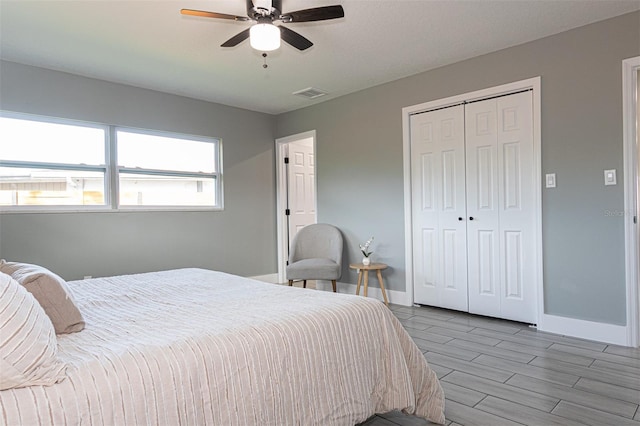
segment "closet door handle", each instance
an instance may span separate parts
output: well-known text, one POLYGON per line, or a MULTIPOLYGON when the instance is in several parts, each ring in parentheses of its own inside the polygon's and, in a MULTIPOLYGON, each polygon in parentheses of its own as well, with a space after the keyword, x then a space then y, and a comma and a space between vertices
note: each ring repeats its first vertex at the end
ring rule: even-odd
POLYGON ((473 221, 474 219, 475 218, 471 216, 470 218, 469 216, 469 220, 473 221))
POLYGON ((458 221, 463 221, 463 218, 462 217, 458 217, 458 221))

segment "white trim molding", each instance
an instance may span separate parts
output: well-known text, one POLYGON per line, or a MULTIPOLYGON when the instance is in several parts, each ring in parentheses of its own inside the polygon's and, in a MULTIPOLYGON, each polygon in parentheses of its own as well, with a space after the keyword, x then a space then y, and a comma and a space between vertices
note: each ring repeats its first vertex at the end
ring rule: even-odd
POLYGON ((638 91, 638 78, 637 74, 640 69, 640 56, 624 60, 622 64, 623 98, 623 147, 624 169, 624 215, 625 237, 625 267, 627 322, 626 331, 626 343, 620 343, 629 346, 636 347, 640 346, 640 263, 639 259, 640 249, 640 230, 638 226, 637 219, 640 208, 638 181, 638 165, 640 158, 638 143, 638 103, 637 95, 638 91))
POLYGON ((541 331, 585 339, 598 341, 605 343, 627 346, 627 327, 620 325, 609 324, 545 314, 540 319, 537 329, 541 331))

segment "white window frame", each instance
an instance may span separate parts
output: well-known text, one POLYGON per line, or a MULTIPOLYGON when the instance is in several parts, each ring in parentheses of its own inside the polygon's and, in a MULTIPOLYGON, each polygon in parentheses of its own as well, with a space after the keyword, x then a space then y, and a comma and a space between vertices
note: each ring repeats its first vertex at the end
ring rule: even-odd
POLYGON ((44 169, 91 171, 104 173, 104 205, 36 205, 0 206, 0 214, 23 213, 54 213, 77 212, 133 212, 156 211, 224 211, 223 168, 223 159, 222 142, 220 138, 210 137, 174 132, 167 132, 103 124, 99 123, 37 115, 0 110, 0 116, 14 119, 101 129, 104 131, 105 164, 100 166, 59 163, 0 160, 0 166, 44 169), (216 149, 216 173, 196 173, 121 167, 117 163, 117 145, 116 134, 117 130, 135 133, 214 143, 216 149), (119 175, 120 171, 128 173, 164 175, 162 176, 199 177, 214 178, 216 183, 216 202, 214 206, 137 206, 119 206, 119 175))
POLYGON ((115 209, 129 211, 142 211, 147 210, 151 211, 164 210, 176 211, 187 210, 191 211, 198 210, 211 210, 218 211, 223 210, 222 171, 222 144, 220 139, 216 138, 170 132, 146 130, 127 127, 113 126, 112 142, 112 151, 114 154, 111 162, 114 166, 114 170, 115 181, 111 183, 114 189, 114 195, 112 203, 115 209), (216 153, 215 173, 184 172, 172 170, 167 170, 151 169, 135 167, 134 168, 121 166, 117 163, 117 151, 118 147, 117 134, 118 131, 193 141, 212 143, 215 147, 216 153), (214 206, 174 206, 170 205, 158 206, 144 206, 126 205, 122 206, 119 204, 120 194, 119 188, 121 172, 125 173, 145 175, 170 176, 177 177, 194 177, 211 178, 215 179, 216 185, 216 198, 214 206))
POLYGON ((48 205, 38 206, 36 205, 0 206, 0 213, 28 213, 51 212, 96 211, 106 211, 110 209, 112 195, 110 189, 111 171, 109 165, 110 150, 109 135, 109 126, 98 123, 80 121, 76 120, 59 118, 6 111, 0 111, 0 116, 13 119, 88 128, 101 129, 104 133, 104 156, 105 164, 100 166, 92 165, 84 165, 69 163, 25 161, 18 161, 0 160, 0 166, 16 167, 57 170, 71 170, 100 172, 104 173, 104 181, 103 185, 104 197, 104 205, 48 205))

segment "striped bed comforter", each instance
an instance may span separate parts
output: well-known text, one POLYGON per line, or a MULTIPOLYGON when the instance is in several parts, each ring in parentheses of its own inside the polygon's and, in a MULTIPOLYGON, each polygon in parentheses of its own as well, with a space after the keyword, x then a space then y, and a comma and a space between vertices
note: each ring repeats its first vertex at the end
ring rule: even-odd
POLYGON ((10 425, 142 425, 352 425, 363 421, 375 413, 400 409, 439 423, 444 422, 444 395, 435 374, 428 366, 422 354, 390 311, 380 301, 359 297, 267 284, 223 273, 199 269, 183 269, 169 271, 68 282, 87 325, 80 333, 58 336, 59 357, 68 364, 66 380, 58 384, 0 391, 0 422, 10 425))

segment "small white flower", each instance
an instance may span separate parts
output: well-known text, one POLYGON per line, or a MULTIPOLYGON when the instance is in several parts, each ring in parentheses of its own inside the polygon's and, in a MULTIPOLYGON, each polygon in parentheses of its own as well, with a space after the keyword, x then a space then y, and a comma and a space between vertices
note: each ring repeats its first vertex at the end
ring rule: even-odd
POLYGON ((374 238, 373 235, 369 240, 368 239, 364 245, 360 244, 359 243, 359 247, 364 256, 368 258, 373 252, 374 251, 369 251, 369 248, 374 238))

